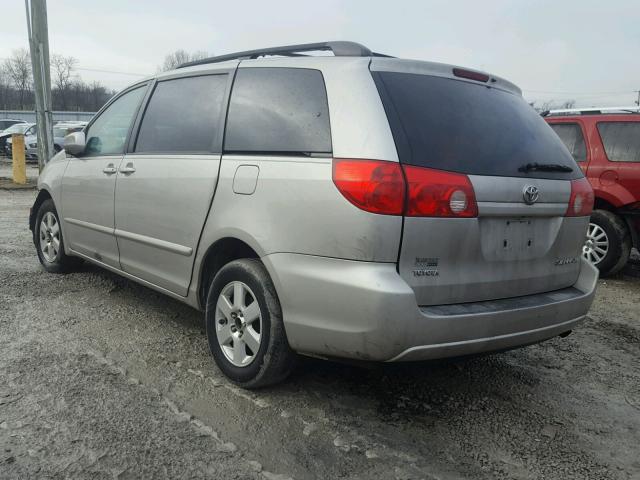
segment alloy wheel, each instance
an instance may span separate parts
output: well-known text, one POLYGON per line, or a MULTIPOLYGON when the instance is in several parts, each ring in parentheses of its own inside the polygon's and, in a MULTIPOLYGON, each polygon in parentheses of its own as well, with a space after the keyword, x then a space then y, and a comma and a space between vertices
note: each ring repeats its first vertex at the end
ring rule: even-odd
POLYGON ((47 262, 52 263, 56 261, 60 247, 60 227, 57 219, 53 212, 50 211, 45 213, 41 221, 40 228, 40 248, 43 256, 47 262))
POLYGON ((226 285, 222 290, 217 300, 215 316, 216 333, 218 342, 225 357, 235 366, 244 367, 252 363, 258 353, 262 337, 262 317, 259 305, 254 294, 244 282, 234 281, 226 285))
POLYGON ((593 264, 596 265, 600 263, 607 255, 610 246, 608 237, 605 231, 598 225, 590 222, 585 243, 583 247, 583 257, 593 264))

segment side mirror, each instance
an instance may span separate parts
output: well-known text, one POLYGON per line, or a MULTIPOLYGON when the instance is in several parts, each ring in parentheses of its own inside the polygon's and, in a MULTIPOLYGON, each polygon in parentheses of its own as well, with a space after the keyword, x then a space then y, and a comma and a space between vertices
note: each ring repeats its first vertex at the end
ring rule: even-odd
POLYGON ((85 150, 86 145, 86 141, 84 132, 80 131, 71 133, 64 138, 64 148, 67 153, 73 155, 77 155, 83 153, 85 150))

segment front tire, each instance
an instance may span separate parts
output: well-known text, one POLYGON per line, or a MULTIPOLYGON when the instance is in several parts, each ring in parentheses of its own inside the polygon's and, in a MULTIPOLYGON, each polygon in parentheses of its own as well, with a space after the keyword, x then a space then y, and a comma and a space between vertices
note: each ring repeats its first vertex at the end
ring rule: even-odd
POLYGON ((48 199, 40 205, 36 219, 34 235, 34 241, 38 257, 40 262, 47 272, 54 273, 65 273, 77 267, 81 261, 79 258, 66 255, 64 251, 64 240, 58 214, 52 200, 48 199))
POLYGON ((632 243, 629 231, 623 219, 611 212, 604 210, 594 210, 591 217, 586 240, 583 250, 583 256, 599 269, 602 276, 613 275, 623 268, 629 259, 632 243))
POLYGON ((263 264, 258 259, 242 259, 230 262, 219 271, 211 283, 207 297, 206 314, 206 329, 210 350, 218 367, 231 381, 244 388, 250 389, 263 387, 277 383, 285 379, 294 367, 296 358, 295 353, 290 349, 283 324, 281 307, 273 284, 263 264))

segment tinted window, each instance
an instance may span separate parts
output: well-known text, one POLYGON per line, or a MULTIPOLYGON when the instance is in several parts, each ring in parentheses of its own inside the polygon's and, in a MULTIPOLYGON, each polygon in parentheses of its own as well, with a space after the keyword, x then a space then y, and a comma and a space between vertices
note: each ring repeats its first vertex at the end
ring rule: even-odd
POLYGON ((143 118, 135 148, 135 152, 205 152, 220 151, 219 139, 220 129, 223 122, 222 114, 227 75, 210 75, 162 81, 157 84, 143 118))
POLYGON ((555 124, 550 124, 551 128, 555 131, 565 145, 576 161, 581 162, 586 161, 586 147, 581 127, 575 123, 557 123, 555 124))
POLYGON ((147 87, 139 87, 124 94, 111 103, 107 108, 91 125, 88 130, 86 136, 86 144, 85 155, 91 156, 123 153, 126 139, 131 123, 147 87))
POLYGON ((582 173, 560 140, 537 113, 518 95, 483 85, 434 76, 391 72, 378 72, 373 75, 378 85, 400 157, 401 162, 425 167, 477 175, 572 179, 581 177, 582 173), (552 172, 536 170, 523 171, 522 167, 530 163, 557 164, 571 168, 571 172, 552 172))
POLYGON ((331 152, 331 141, 326 91, 321 71, 306 69, 269 68, 242 68, 238 70, 231 97, 227 125, 225 151, 248 152, 331 152))
POLYGON ((596 124, 603 142, 606 154, 610 161, 627 162, 640 162, 640 122, 604 122, 596 124))

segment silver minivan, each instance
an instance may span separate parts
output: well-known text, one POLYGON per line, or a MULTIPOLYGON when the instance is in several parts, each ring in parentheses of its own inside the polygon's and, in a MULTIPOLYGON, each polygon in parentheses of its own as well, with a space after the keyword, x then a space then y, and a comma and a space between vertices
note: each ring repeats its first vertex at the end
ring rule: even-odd
POLYGON ((66 136, 65 149, 48 162, 39 179, 39 192, 29 219, 38 256, 47 272, 66 272, 83 259, 205 311, 210 350, 220 370, 238 384, 249 389, 281 381, 291 370, 298 355, 386 362, 425 360, 504 350, 566 334, 586 316, 594 295, 598 271, 580 256, 593 203, 593 191, 564 145, 511 82, 489 74, 443 64, 390 58, 351 42, 329 42, 250 51, 197 61, 130 86, 107 103, 83 131, 66 136))

